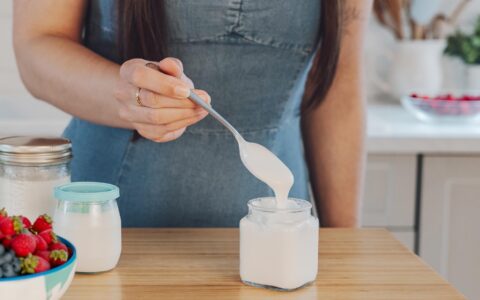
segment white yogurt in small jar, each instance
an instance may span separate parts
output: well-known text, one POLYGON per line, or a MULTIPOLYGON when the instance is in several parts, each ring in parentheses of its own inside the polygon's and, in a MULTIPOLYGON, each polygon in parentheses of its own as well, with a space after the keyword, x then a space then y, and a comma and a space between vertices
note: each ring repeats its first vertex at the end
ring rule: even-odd
POLYGON ((311 215, 311 205, 308 201, 296 199, 289 199, 288 195, 294 181, 293 174, 285 164, 275 155, 271 151, 259 144, 247 142, 238 137, 241 159, 247 169, 255 176, 267 184, 275 192, 275 197, 253 199, 248 202, 249 214, 240 221, 240 275, 243 282, 250 285, 285 290, 296 289, 316 279, 318 266, 318 237, 319 223, 317 218, 311 215))
POLYGON ((308 201, 295 199, 288 199, 284 207, 279 208, 274 198, 256 198, 248 202, 249 214, 240 221, 240 275, 243 282, 250 285, 288 290, 295 289, 315 280, 318 267, 318 237, 319 223, 317 218, 311 215, 311 205, 308 201))
POLYGON ((109 184, 90 182, 77 182, 58 187, 55 191, 55 195, 59 202, 54 217, 54 231, 61 236, 73 243, 77 250, 77 272, 84 272, 91 273, 107 271, 113 269, 118 263, 121 253, 121 221, 116 199, 119 195, 119 191, 117 187, 109 184))

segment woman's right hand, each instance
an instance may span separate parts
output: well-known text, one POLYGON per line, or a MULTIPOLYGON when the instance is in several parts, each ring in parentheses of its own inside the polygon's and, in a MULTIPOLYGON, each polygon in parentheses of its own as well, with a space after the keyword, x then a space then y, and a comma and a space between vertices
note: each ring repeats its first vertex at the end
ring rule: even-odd
MULTIPOLYGON (((114 94, 118 102, 118 113, 121 118, 130 123, 135 130, 144 137, 156 142, 167 142, 179 138, 185 131, 187 127, 200 121, 208 114, 205 110, 187 98, 190 92, 194 87, 192 82, 183 72, 183 66, 180 60, 173 58, 166 58, 157 63, 161 71, 154 70, 146 66, 149 61, 141 59, 132 59, 125 62, 120 69, 120 76, 114 94), (142 105, 137 104, 136 95, 138 88, 140 88, 139 98, 142 105)), ((210 97, 204 90, 194 90, 205 102, 210 103, 210 97)))

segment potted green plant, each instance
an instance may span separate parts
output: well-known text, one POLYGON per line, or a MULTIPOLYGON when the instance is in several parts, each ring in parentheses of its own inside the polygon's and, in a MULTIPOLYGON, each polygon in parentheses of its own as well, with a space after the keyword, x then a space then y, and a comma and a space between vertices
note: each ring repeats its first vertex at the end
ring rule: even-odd
POLYGON ((476 22, 473 31, 470 33, 466 33, 459 31, 456 32, 447 38, 447 45, 444 52, 447 55, 460 58, 466 65, 467 75, 467 88, 480 90, 480 16, 476 22))

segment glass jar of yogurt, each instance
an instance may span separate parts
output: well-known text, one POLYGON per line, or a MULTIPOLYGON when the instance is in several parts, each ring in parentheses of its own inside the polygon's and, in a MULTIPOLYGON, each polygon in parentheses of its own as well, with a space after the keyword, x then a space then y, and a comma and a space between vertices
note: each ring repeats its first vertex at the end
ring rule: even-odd
POLYGON ((275 197, 253 199, 248 202, 249 213, 240 222, 240 276, 243 282, 250 285, 283 290, 290 290, 295 289, 315 280, 318 268, 318 236, 319 224, 318 219, 311 214, 312 205, 308 201, 289 198, 285 207, 277 208, 275 197))
POLYGON ((56 201, 53 195, 54 187, 70 182, 70 169, 69 165, 72 155, 70 141, 64 138, 48 137, 42 137, 15 136, 0 139, 0 208, 4 206, 11 215, 23 215, 32 220, 45 213, 52 215, 56 206, 56 201))
POLYGON ((77 251, 77 272, 93 273, 107 271, 115 268, 119 260, 121 252, 121 221, 119 211, 116 200, 120 195, 118 187, 110 184, 95 182, 75 182, 55 188, 55 197, 59 200, 54 216, 53 228, 56 233, 73 243, 77 251))

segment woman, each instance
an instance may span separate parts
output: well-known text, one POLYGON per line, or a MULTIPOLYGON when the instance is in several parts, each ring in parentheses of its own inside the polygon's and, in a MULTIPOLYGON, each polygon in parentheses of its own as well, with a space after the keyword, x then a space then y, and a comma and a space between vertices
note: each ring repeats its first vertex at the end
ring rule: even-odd
POLYGON ((246 200, 271 194, 269 188, 250 174, 242 165, 234 138, 212 118, 205 118, 208 113, 185 98, 194 84, 204 90, 194 90, 209 102, 249 140, 262 144, 277 154, 294 173, 295 183, 289 196, 308 199, 308 181, 312 184, 315 202, 323 226, 357 226, 363 155, 363 101, 361 81, 362 40, 371 1, 346 1, 308 0, 297 1, 289 0, 262 1, 258 0, 188 0, 184 1, 122 0, 16 0, 14 4, 14 45, 19 68, 24 82, 31 93, 74 116, 64 134, 73 141, 72 179, 109 182, 120 186, 122 194, 119 204, 124 226, 237 226, 239 219, 246 214, 246 200), (161 73, 145 66, 149 61, 157 64, 161 73))

